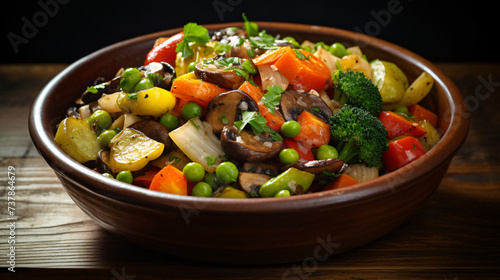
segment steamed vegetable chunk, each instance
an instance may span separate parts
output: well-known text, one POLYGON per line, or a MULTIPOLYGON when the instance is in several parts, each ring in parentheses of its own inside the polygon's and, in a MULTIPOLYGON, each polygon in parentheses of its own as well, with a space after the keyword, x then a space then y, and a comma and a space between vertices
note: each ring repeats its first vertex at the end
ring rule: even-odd
POLYGON ((423 73, 406 89, 399 102, 386 104, 383 105, 384 110, 392 110, 399 107, 407 107, 411 105, 416 104, 423 100, 427 95, 430 91, 434 83, 432 76, 425 72, 421 72, 423 73))
POLYGON ((387 131, 380 121, 363 109, 346 105, 333 115, 330 120, 332 135, 336 142, 339 153, 339 158, 348 163, 365 162, 369 166, 378 166, 381 162, 382 153, 388 148, 388 141, 386 137, 387 131))
POLYGON ((401 100, 405 92, 408 87, 408 80, 404 72, 395 64, 391 62, 379 60, 376 60, 370 63, 373 74, 371 80, 377 85, 383 100, 384 104, 396 103, 401 100))
POLYGON ((380 93, 375 85, 361 72, 345 71, 338 70, 333 73, 333 79, 335 86, 335 93, 332 100, 339 102, 341 106, 348 104, 365 109, 374 116, 378 116, 382 108, 383 101, 380 93))

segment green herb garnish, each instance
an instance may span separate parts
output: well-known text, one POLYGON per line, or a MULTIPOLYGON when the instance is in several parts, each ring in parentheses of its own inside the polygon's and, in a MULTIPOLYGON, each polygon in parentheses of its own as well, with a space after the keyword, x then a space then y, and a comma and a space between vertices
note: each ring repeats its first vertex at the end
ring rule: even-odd
POLYGON ((307 59, 309 58, 305 56, 307 55, 305 55, 298 50, 296 49, 294 49, 295 53, 298 58, 302 60, 307 59))
POLYGON ((254 36, 258 35, 259 31, 258 29, 259 29, 257 24, 253 22, 250 22, 246 16, 244 12, 242 15, 242 16, 244 20, 244 28, 248 35, 249 36, 254 36))
POLYGON ((95 94, 97 93, 99 89, 104 89, 106 85, 106 83, 102 83, 97 85, 87 87, 87 91, 92 93, 95 94))
POLYGON ((214 165, 216 162, 217 158, 215 157, 206 156, 205 159, 207 163, 208 166, 214 165))
POLYGON ((172 163, 177 164, 181 159, 179 157, 175 156, 171 156, 170 158, 169 156, 169 162, 174 162, 172 163))
POLYGON ((255 66, 250 59, 246 59, 241 65, 248 73, 253 75, 257 74, 257 70, 255 66))
POLYGON ((279 48, 279 47, 275 45, 275 42, 276 38, 269 34, 267 34, 265 30, 262 30, 258 35, 258 36, 249 37, 248 41, 249 40, 252 46, 253 47, 263 49, 275 49, 279 48))
POLYGON ((258 112, 248 111, 242 111, 242 120, 234 122, 235 127, 238 129, 238 132, 241 132, 247 124, 250 124, 252 130, 255 135, 259 135, 266 132, 270 134, 273 140, 278 141, 284 140, 283 139, 280 134, 275 131, 267 126, 267 122, 265 118, 258 112))
POLYGON ((214 49, 215 53, 222 53, 231 51, 232 46, 231 45, 218 42, 216 42, 214 46, 214 49))
POLYGON ((183 30, 184 35, 183 40, 177 44, 176 51, 177 53, 181 52, 184 59, 190 57, 194 53, 190 46, 190 43, 206 44, 210 39, 207 29, 195 23, 190 22, 185 25, 183 30))
POLYGON ((194 126, 197 131, 198 129, 199 131, 200 127, 194 119, 189 120, 189 122, 194 126))
POLYGON ((261 100, 265 106, 269 108, 270 112, 275 115, 275 107, 280 104, 281 95, 284 91, 282 88, 276 85, 271 86, 267 87, 267 91, 268 91, 263 97, 261 100))
POLYGON ((133 94, 128 94, 127 97, 128 99, 137 100, 138 96, 138 94, 136 93, 131 93, 133 94))
POLYGON ((228 120, 226 116, 222 116, 218 119, 222 121, 221 122, 225 125, 227 125, 229 121, 228 120))

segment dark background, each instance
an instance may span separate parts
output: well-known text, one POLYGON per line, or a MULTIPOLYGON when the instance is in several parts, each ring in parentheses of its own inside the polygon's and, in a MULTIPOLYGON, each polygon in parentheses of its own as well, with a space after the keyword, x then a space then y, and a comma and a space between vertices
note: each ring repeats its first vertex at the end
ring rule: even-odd
POLYGON ((452 1, 387 0, 381 1, 250 1, 246 0, 168 1, 104 1, 48 0, 24 1, 18 0, 14 2, 9 2, 11 6, 2 8, 2 54, 0 63, 70 63, 105 46, 141 35, 182 26, 191 21, 200 24, 241 21, 243 11, 251 21, 276 21, 302 23, 334 27, 361 32, 398 44, 434 62, 458 61, 463 62, 484 62, 499 61, 498 48, 498 26, 492 23, 497 16, 494 8, 479 1, 460 2, 452 1), (16 51, 9 39, 14 34, 21 36, 26 26, 26 20, 33 24, 37 21, 39 27, 35 26, 24 43, 19 44, 16 51), (400 11, 387 17, 389 4, 397 5, 400 11), (44 11, 43 5, 49 8, 49 12, 44 11), (380 29, 372 29, 377 25, 380 29))

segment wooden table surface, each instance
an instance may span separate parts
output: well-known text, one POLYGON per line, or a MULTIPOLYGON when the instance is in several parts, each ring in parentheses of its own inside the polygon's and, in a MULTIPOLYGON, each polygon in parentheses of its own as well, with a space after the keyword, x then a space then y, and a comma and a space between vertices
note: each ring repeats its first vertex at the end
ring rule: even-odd
POLYGON ((304 266, 302 262, 267 266, 228 266, 184 260, 139 248, 113 236, 102 229, 73 203, 50 168, 38 154, 29 137, 27 123, 30 106, 42 87, 67 65, 0 65, 0 258, 0 279, 200 279, 453 279, 500 279, 500 109, 500 64, 462 63, 437 63, 439 67, 456 83, 466 97, 471 119, 470 133, 464 147, 454 159, 440 187, 411 219, 391 233, 360 248, 331 257, 315 266, 304 266), (15 273, 9 272, 10 233, 7 209, 7 173, 9 165, 15 167, 15 213, 18 218, 14 232, 15 248, 15 273))

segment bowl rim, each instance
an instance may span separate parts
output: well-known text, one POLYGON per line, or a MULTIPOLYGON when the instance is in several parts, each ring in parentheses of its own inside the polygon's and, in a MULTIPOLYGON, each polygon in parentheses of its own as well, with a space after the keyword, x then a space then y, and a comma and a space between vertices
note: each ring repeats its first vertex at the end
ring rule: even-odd
MULTIPOLYGON (((107 178, 75 161, 61 151, 45 131, 43 122, 44 100, 52 93, 51 89, 65 78, 67 74, 77 70, 88 60, 114 50, 162 36, 172 35, 182 30, 182 28, 176 28, 143 35, 113 44, 89 54, 71 64, 52 79, 41 91, 33 103, 29 117, 29 133, 38 151, 57 175, 90 192, 126 203, 158 209, 175 207, 217 212, 250 213, 267 213, 277 211, 316 210, 323 206, 334 207, 342 207, 349 204, 358 203, 388 195, 408 187, 404 180, 417 180, 427 173, 431 172, 444 162, 451 159, 462 146, 468 132, 469 122, 461 93, 454 83, 439 69, 431 62, 404 48, 384 40, 351 31, 330 27, 304 24, 262 21, 257 23, 261 29, 281 29, 285 35, 287 31, 313 32, 319 35, 332 35, 353 38, 374 48, 387 52, 409 62, 432 75, 436 85, 442 88, 450 105, 449 124, 439 143, 421 158, 404 167, 370 181, 358 184, 354 186, 336 190, 323 191, 304 195, 279 198, 232 199, 224 198, 204 198, 169 194, 138 187, 107 178)), ((242 21, 216 24, 203 24, 209 31, 234 26, 242 26, 242 21)))

